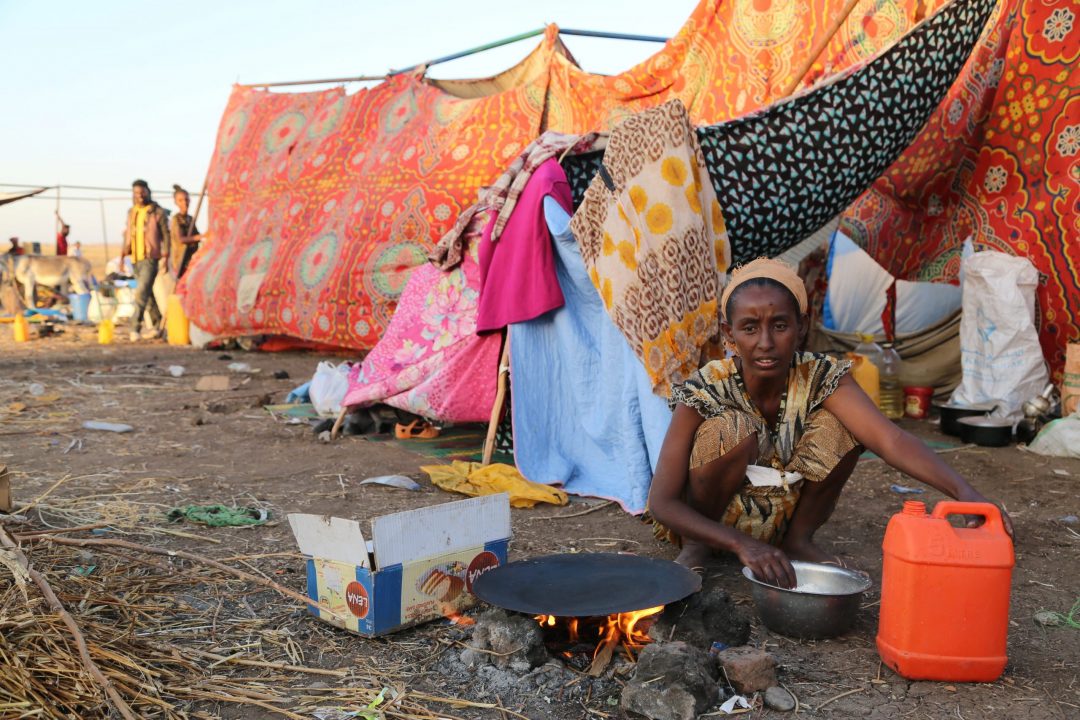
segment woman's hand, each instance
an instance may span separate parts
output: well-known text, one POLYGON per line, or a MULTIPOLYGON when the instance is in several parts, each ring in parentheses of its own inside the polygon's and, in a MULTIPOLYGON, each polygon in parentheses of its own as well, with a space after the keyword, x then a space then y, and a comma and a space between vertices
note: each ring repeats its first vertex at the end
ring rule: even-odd
MULTIPOLYGON (((955 499, 965 502, 974 502, 991 504, 997 507, 1000 513, 1004 527, 1011 538, 1015 539, 1014 528, 1010 517, 1001 505, 990 500, 969 486, 968 491, 962 493, 955 499)), ((980 516, 976 516, 968 515, 966 524, 968 528, 973 528, 981 526, 985 520, 980 516)))
POLYGON ((744 565, 750 568, 757 580, 786 589, 794 588, 797 584, 797 579, 795 571, 785 553, 778 548, 747 536, 735 549, 735 554, 744 565))

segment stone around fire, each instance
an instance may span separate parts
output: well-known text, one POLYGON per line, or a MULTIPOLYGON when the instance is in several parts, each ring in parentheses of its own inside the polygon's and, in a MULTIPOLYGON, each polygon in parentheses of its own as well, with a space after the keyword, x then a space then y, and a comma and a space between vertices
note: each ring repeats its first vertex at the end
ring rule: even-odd
POLYGON ((633 678, 622 691, 620 705, 624 711, 655 720, 692 720, 712 706, 718 697, 716 662, 703 651, 680 641, 655 643, 647 646, 641 651, 633 678))
POLYGON ((732 647, 745 644, 750 636, 750 614, 746 609, 735 605, 728 594, 723 589, 714 586, 706 588, 683 601, 669 605, 648 632, 654 641, 669 640, 679 640, 706 651, 717 641, 732 647))
POLYGON ((521 674, 546 663, 549 657, 543 642, 541 628, 534 619, 525 616, 511 615, 501 610, 491 610, 479 615, 473 631, 471 647, 462 652, 460 659, 469 666, 492 665, 501 669, 510 669, 521 674))
POLYGON ((769 653, 750 646, 745 646, 725 649, 718 654, 717 658, 722 672, 733 689, 739 694, 748 695, 778 685, 775 670, 775 661, 769 653))

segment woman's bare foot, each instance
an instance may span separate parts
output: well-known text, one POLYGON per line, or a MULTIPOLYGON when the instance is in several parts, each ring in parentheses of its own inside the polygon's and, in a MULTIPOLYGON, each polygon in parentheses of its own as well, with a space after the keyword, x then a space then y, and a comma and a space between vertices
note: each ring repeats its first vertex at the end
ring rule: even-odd
POLYGON ((699 574, 704 574, 705 567, 712 556, 712 550, 707 546, 697 541, 685 540, 684 539, 682 549, 675 561, 677 563, 686 567, 699 574))

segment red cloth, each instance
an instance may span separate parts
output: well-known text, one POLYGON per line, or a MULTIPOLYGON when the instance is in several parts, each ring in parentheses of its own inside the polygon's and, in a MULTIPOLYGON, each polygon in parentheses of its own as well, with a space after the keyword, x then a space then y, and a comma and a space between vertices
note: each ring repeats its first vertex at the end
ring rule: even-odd
POLYGON ((56 239, 56 256, 66 256, 68 253, 68 245, 67 238, 62 233, 58 233, 56 239))
POLYGON ((479 262, 481 274, 481 287, 476 332, 483 333, 501 329, 511 323, 528 321, 563 305, 564 300, 556 275, 552 240, 544 216, 543 199, 550 194, 568 214, 573 212, 572 195, 565 173, 555 158, 550 158, 538 167, 525 187, 497 242, 490 242, 495 218, 485 227, 479 247, 479 262))
POLYGON ((1055 381, 1061 381, 1067 340, 1080 337, 1080 208, 1080 92, 1080 18, 1075 18, 1076 0, 1009 0, 1001 3, 964 70, 921 133, 893 165, 844 215, 842 228, 894 276, 912 280, 955 281, 959 272, 962 241, 971 236, 977 250, 993 250, 1028 258, 1041 273, 1036 293, 1041 344, 1055 381))
POLYGON ((209 226, 212 239, 203 245, 177 287, 189 318, 199 327, 217 335, 282 335, 335 346, 371 350, 383 335, 411 272, 426 261, 433 244, 450 230, 462 210, 475 203, 480 188, 493 182, 510 162, 540 133, 548 63, 557 39, 553 31, 520 69, 527 72, 514 87, 486 94, 453 86, 462 98, 411 75, 398 75, 374 87, 347 96, 341 88, 321 92, 290 94, 235 87, 221 123, 209 174, 209 195, 214 198, 209 226), (240 296, 254 302, 239 304, 240 296))

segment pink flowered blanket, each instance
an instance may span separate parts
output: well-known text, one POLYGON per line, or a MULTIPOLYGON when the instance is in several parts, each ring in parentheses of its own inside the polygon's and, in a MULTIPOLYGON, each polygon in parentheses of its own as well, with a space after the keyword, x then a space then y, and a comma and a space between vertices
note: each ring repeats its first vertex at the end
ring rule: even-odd
POLYGON ((448 273, 428 264, 418 266, 411 274, 385 334, 360 365, 354 366, 349 378, 350 386, 344 402, 345 406, 364 406, 380 402, 430 419, 448 422, 479 422, 488 420, 494 401, 500 343, 500 334, 479 337, 475 334, 480 282, 480 272, 474 248, 468 248, 460 265, 448 273))

